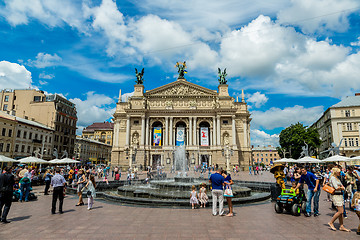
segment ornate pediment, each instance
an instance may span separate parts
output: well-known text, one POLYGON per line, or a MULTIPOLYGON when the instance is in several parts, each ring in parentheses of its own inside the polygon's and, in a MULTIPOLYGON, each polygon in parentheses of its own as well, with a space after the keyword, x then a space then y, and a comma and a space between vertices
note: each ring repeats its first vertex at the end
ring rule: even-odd
POLYGON ((187 80, 178 80, 176 81, 171 83, 155 89, 148 91, 144 94, 147 97, 174 96, 217 96, 217 92, 200 86, 186 81, 187 80))

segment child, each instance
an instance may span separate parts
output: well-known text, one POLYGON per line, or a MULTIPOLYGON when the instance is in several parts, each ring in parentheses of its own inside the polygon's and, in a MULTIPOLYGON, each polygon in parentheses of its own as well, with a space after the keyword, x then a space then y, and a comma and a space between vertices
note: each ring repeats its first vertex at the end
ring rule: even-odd
MULTIPOLYGON (((352 201, 351 207, 355 209, 355 213, 356 213, 360 221, 360 191, 358 190, 354 195, 352 201)), ((357 235, 360 235, 360 223, 357 230, 357 235)))
POLYGON ((96 194, 95 187, 96 187, 95 178, 92 174, 90 177, 90 178, 85 186, 82 190, 83 192, 85 189, 85 187, 88 191, 87 190, 88 204, 88 210, 91 210, 93 206, 94 200, 95 196, 96 198, 96 194))
MULTIPOLYGON (((292 185, 291 190, 294 190, 296 188, 297 184, 295 181, 292 181, 292 185)), ((299 189, 296 189, 296 190, 295 194, 298 195, 299 193, 299 189)))
POLYGON ((198 204, 197 194, 195 186, 193 184, 192 189, 192 191, 190 195, 190 202, 192 206, 192 209, 194 209, 194 204, 198 204))
POLYGON ((201 187, 199 191, 199 199, 201 207, 204 207, 205 209, 206 204, 208 201, 208 197, 206 193, 206 185, 207 184, 203 183, 202 182, 201 187))

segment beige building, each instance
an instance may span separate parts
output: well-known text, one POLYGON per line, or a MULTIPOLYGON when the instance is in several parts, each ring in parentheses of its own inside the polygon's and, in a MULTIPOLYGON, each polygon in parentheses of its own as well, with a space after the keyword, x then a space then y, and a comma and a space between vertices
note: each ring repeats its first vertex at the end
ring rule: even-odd
POLYGON ((151 166, 155 169, 157 165, 162 165, 169 170, 174 163, 174 151, 176 146, 181 145, 185 146, 188 167, 206 162, 211 165, 216 164, 225 169, 226 160, 222 153, 225 146, 231 149, 230 166, 238 165, 243 169, 247 167, 251 161, 250 134, 250 116, 245 101, 238 102, 228 94, 228 84, 218 85, 218 91, 202 87, 183 79, 178 80, 157 88, 144 92, 144 85, 138 84, 134 86, 134 95, 125 102, 121 102, 119 98, 114 116, 114 136, 111 163, 125 168, 136 166, 151 166))
POLYGON ((1 132, 0 139, 0 155, 3 155, 7 157, 13 158, 14 141, 15 137, 14 138, 15 132, 16 120, 12 117, 10 117, 6 114, 0 111, 0 128, 1 132))
POLYGON ((91 162, 95 164, 100 163, 108 164, 110 162, 112 146, 108 144, 104 143, 94 140, 78 136, 76 137, 75 148, 75 154, 76 160, 82 161, 84 163, 91 162))
MULTIPOLYGON (((344 99, 343 100, 327 109, 324 113, 312 126, 317 128, 319 132, 321 140, 321 144, 319 148, 319 152, 323 152, 331 148, 331 144, 334 143, 338 146, 341 142, 340 149, 340 153, 345 155, 349 157, 354 156, 360 156, 360 147, 359 142, 360 136, 360 94, 355 94, 355 96, 351 96, 344 99)), ((320 154, 320 158, 324 158, 327 157, 328 153, 320 154)))
POLYGON ((262 146, 252 147, 252 154, 253 164, 260 163, 262 163, 266 165, 269 165, 273 163, 273 161, 281 159, 276 148, 270 145, 267 146, 262 146))
POLYGON ((112 146, 113 133, 114 123, 108 122, 101 122, 97 123, 94 123, 87 127, 83 129, 82 136, 84 138, 90 139, 102 142, 112 146))
MULTIPOLYGON (((10 147, 11 151, 11 157, 15 159, 19 159, 25 157, 32 156, 36 156, 43 159, 48 160, 52 159, 53 136, 54 130, 48 127, 43 124, 26 119, 10 115, 0 110, 0 117, 11 121, 12 126, 4 131, 3 127, 2 132, 6 136, 11 143, 10 147)), ((1 142, 0 145, 1 148, 1 142)))
POLYGON ((65 152, 69 154, 69 158, 73 155, 75 142, 76 130, 77 114, 75 104, 74 104, 58 94, 50 95, 46 95, 43 91, 31 89, 27 89, 25 90, 2 90, 0 93, 0 108, 4 111, 10 114, 24 119, 38 122, 47 126, 55 130, 54 135, 53 144, 59 155, 59 157, 63 156, 65 152))

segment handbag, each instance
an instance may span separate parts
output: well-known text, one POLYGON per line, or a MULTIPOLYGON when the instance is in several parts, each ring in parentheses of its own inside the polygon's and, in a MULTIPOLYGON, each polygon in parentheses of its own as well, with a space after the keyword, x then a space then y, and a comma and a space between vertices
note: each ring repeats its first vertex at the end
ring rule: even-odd
POLYGON ((228 185, 226 185, 226 188, 224 192, 224 196, 227 197, 233 197, 233 193, 231 187, 228 185))
POLYGON ((89 189, 86 194, 87 196, 91 196, 92 194, 92 193, 89 189))
POLYGON ((334 188, 327 184, 325 184, 322 189, 326 192, 332 195, 335 193, 335 188, 334 188))

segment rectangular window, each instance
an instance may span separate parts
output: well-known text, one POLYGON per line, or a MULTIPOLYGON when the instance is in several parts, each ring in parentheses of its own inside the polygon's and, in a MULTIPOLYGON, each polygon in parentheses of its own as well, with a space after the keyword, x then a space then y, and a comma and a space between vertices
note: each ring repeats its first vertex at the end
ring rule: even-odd
POLYGON ((10 152, 10 147, 11 147, 10 143, 8 143, 6 148, 6 152, 10 152))
POLYGON ((354 146, 354 138, 349 138, 349 144, 350 148, 352 146, 354 146))
POLYGON ((8 136, 11 137, 12 137, 12 129, 9 129, 8 132, 8 136))
POLYGON ((37 135, 36 133, 34 139, 36 139, 37 141, 38 137, 38 133, 37 135))
POLYGON ((348 145, 347 140, 348 139, 344 138, 344 146, 347 147, 348 145))
POLYGON ((41 96, 34 96, 34 102, 40 102, 41 100, 41 96))
POLYGON ((30 153, 31 149, 31 146, 28 146, 27 151, 27 153, 30 153))
POLYGON ((2 131, 2 136, 6 136, 6 128, 3 128, 2 131))
POLYGON ((9 100, 9 95, 6 95, 4 99, 4 102, 8 102, 9 100))
POLYGON ((18 152, 19 148, 19 145, 17 143, 15 146, 15 152, 18 152))
POLYGON ((223 124, 228 124, 228 120, 223 120, 223 124))
POLYGON ((345 110, 345 117, 350 117, 350 110, 345 110))
POLYGON ((32 132, 30 132, 29 135, 29 139, 32 139, 32 132))
POLYGON ((0 152, 3 152, 3 149, 4 143, 0 143, 0 152))
POLYGON ((348 123, 346 124, 347 128, 347 131, 352 131, 352 123, 348 123))
POLYGON ((3 106, 3 111, 7 111, 8 106, 9 105, 5 104, 3 106))
POLYGON ((18 138, 20 138, 21 134, 21 130, 18 130, 17 135, 18 138))
POLYGON ((358 146, 359 146, 359 142, 358 138, 355 138, 355 145, 358 146))
POLYGON ((28 132, 24 131, 23 136, 24 139, 26 139, 27 135, 27 133, 28 132))
POLYGON ((25 152, 25 145, 22 145, 21 150, 21 152, 25 152))

